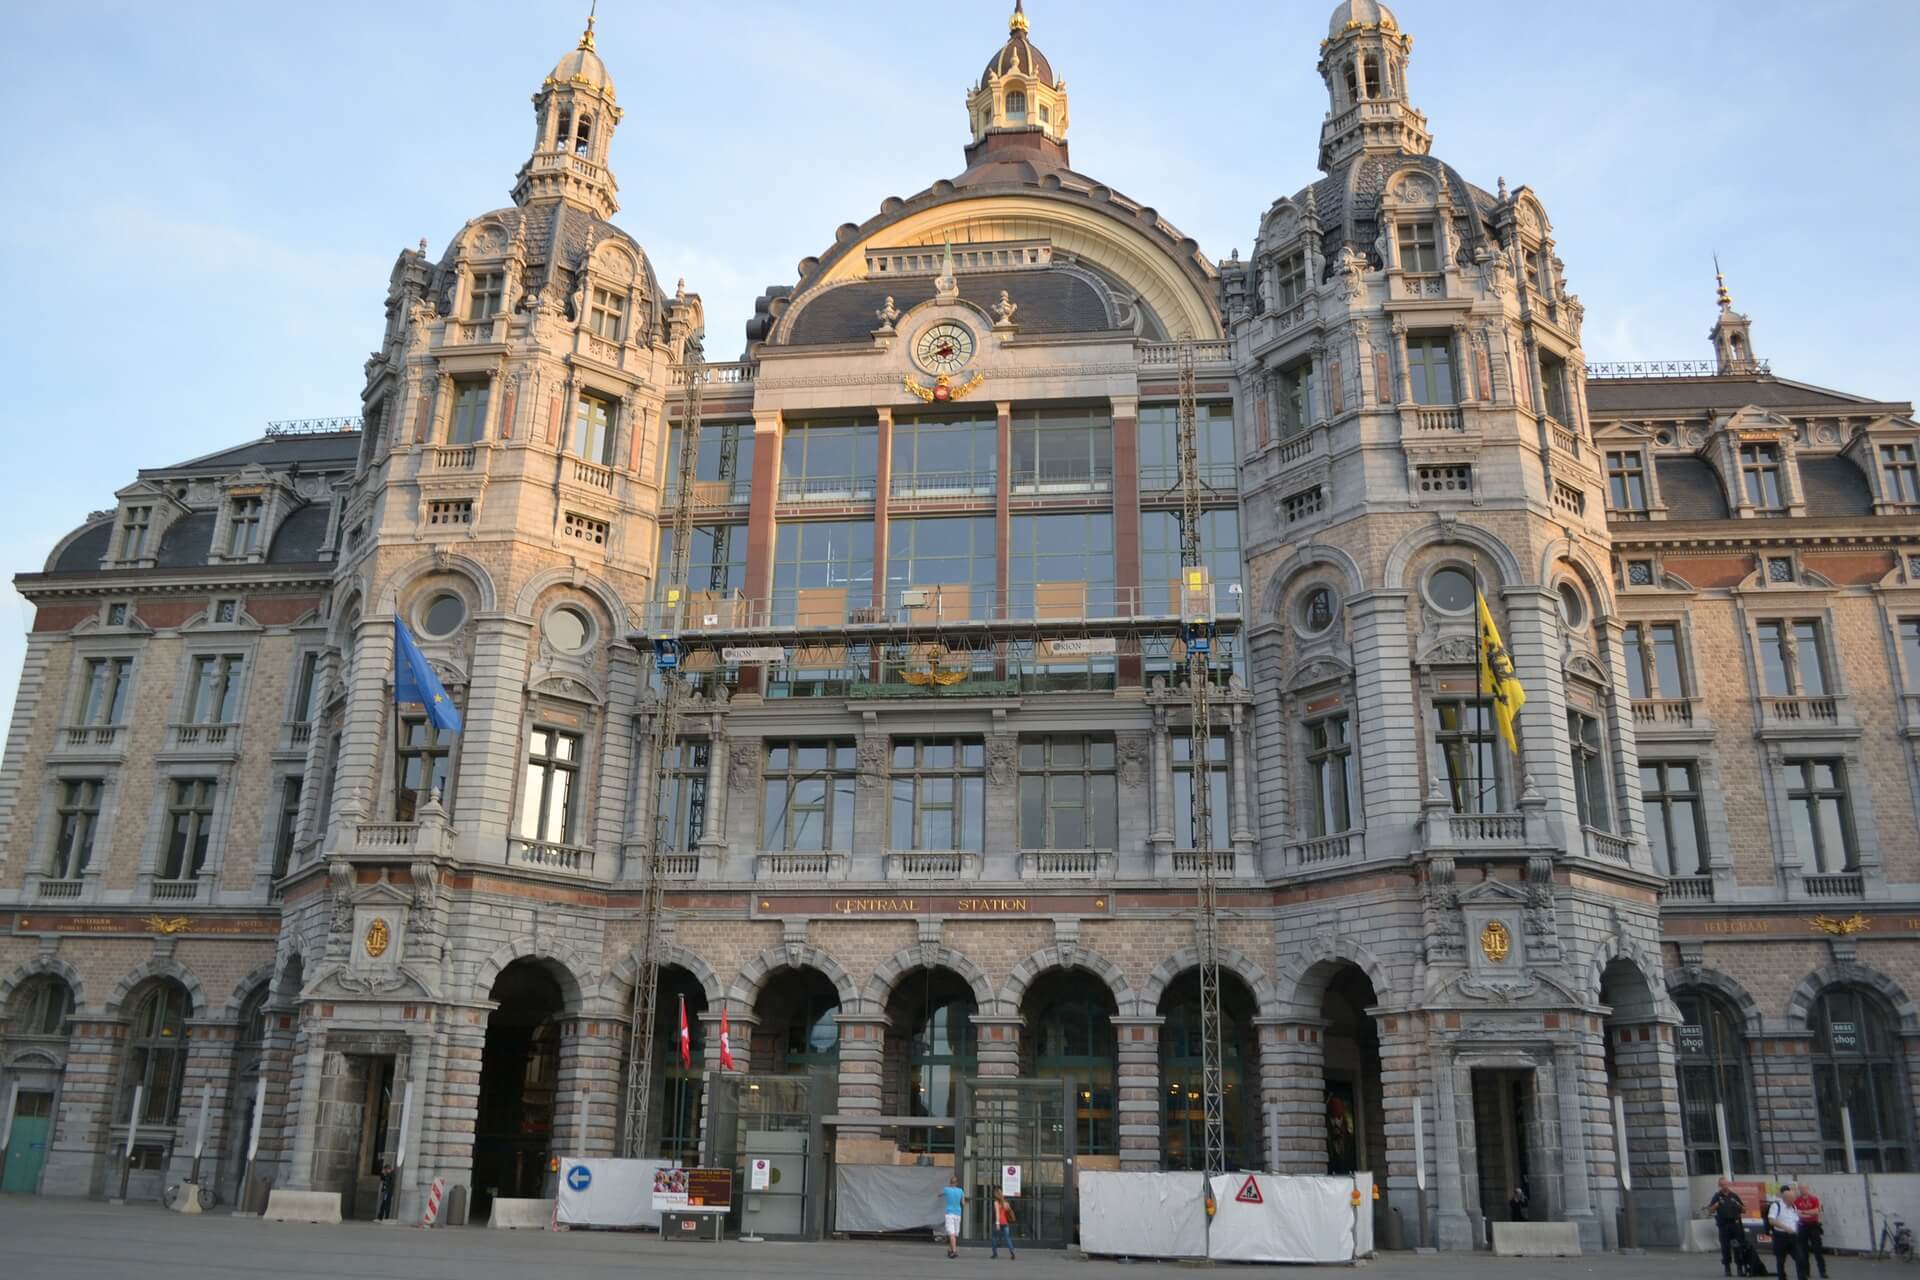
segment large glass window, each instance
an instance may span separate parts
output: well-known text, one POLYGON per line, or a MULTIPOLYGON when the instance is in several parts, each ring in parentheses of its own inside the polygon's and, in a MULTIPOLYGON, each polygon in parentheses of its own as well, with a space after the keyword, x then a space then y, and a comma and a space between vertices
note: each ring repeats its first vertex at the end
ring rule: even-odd
POLYGON ((1014 493, 1060 493, 1110 489, 1112 480, 1112 425, 1106 408, 1033 410, 1016 413, 1012 421, 1012 481, 1014 493))
MULTIPOLYGON (((747 525, 743 523, 697 524, 692 527, 684 588, 693 593, 716 593, 720 597, 739 590, 745 585, 747 552, 747 525)), ((662 598, 669 584, 674 532, 670 524, 663 523, 660 533, 660 546, 655 595, 662 598)))
POLYGON ((1205 769, 1210 825, 1208 833, 1197 830, 1194 807, 1194 767, 1191 735, 1177 730, 1171 737, 1173 770, 1173 835, 1176 849, 1187 851, 1206 849, 1217 851, 1230 849, 1231 814, 1229 807, 1229 775, 1230 763, 1227 734, 1215 733, 1208 741, 1205 769))
POLYGON ((1490 699, 1453 696, 1434 699, 1435 733, 1434 746, 1445 771, 1453 811, 1461 813, 1496 813, 1505 811, 1503 791, 1497 769, 1495 746, 1496 735, 1490 699))
POLYGON ((856 786, 856 744, 851 740, 799 740, 766 744, 762 848, 777 851, 853 850, 856 786))
POLYGON ((1638 450, 1630 451, 1609 451, 1606 455, 1610 505, 1614 511, 1624 513, 1644 513, 1647 509, 1647 496, 1643 455, 1638 450))
POLYGON ((846 621, 852 608, 868 607, 872 599, 874 528, 871 520, 782 522, 777 529, 775 547, 773 621, 832 624, 846 621))
POLYGON ((98 779, 69 779, 59 783, 56 839, 50 873, 54 879, 79 879, 88 866, 100 815, 102 784, 98 779))
POLYGON ((1451 341, 1447 338, 1436 336, 1417 337, 1409 336, 1406 340, 1408 366, 1414 402, 1421 405, 1450 406, 1456 403, 1451 341))
POLYGON ((1279 435, 1283 439, 1306 430, 1313 422, 1313 390, 1312 365, 1310 361, 1301 361, 1277 371, 1279 435))
POLYGON ((1857 870, 1857 857, 1843 762, 1837 759, 1786 760, 1783 765, 1788 789, 1788 811, 1796 851, 1802 868, 1809 873, 1849 872, 1857 870))
MULTIPOLYGON (((1177 433, 1177 405, 1158 404, 1141 407, 1138 418, 1139 484, 1144 493, 1160 493, 1176 489, 1182 483, 1177 433)), ((1238 487, 1238 456, 1231 405, 1203 403, 1196 406, 1195 427, 1196 467, 1202 483, 1214 489, 1230 493, 1238 487)))
POLYGON ((80 710, 80 723, 86 725, 116 725, 122 723, 127 697, 130 689, 133 660, 129 658, 88 659, 86 664, 84 693, 80 710))
POLYGON ((576 829, 577 785, 579 776, 581 739, 580 735, 536 727, 529 732, 527 765, 519 819, 519 835, 529 841, 565 845, 575 843, 576 829))
POLYGON ((1827 696, 1828 685, 1821 626, 1817 620, 1763 620, 1756 624, 1765 690, 1771 696, 1827 696))
POLYGON ((616 407, 612 399, 589 392, 582 392, 577 398, 574 419, 568 441, 568 452, 586 461, 604 466, 613 466, 615 441, 616 407))
POLYGON ((1009 611, 1015 618, 1058 618, 1111 616, 1114 605, 1113 517, 1108 512, 1040 515, 1015 515, 1011 519, 1009 569, 1009 611))
MULTIPOLYGON (((744 504, 750 500, 755 440, 752 424, 737 422, 707 422, 702 424, 694 461, 696 503, 705 506, 744 504)), ((663 486, 671 503, 677 492, 685 434, 681 426, 671 428, 663 486)))
POLYGON ((1435 223, 1428 221, 1399 223, 1398 230, 1399 266, 1407 272, 1431 273, 1441 270, 1435 223))
POLYGON ((1671 876, 1707 875, 1707 847, 1697 767, 1689 762, 1642 761, 1640 766, 1643 807, 1649 843, 1656 868, 1671 876))
POLYGON ((1920 503, 1920 464, 1916 464, 1916 451, 1913 445, 1883 445, 1879 451, 1882 471, 1884 499, 1889 502, 1908 504, 1920 503))
POLYGON ((890 609, 904 606, 903 592, 920 591, 914 606, 943 618, 990 617, 996 584, 995 520, 990 516, 891 520, 888 527, 887 600, 890 609))
POLYGON ((1577 814, 1581 825, 1604 831, 1613 830, 1605 757, 1604 741, 1599 720, 1595 717, 1575 710, 1567 712, 1568 736, 1574 771, 1577 814))
POLYGON ((895 497, 941 498, 991 497, 996 491, 998 433, 995 417, 940 417, 906 416, 896 419, 891 435, 890 492, 895 497))
POLYGON ((136 999, 127 1039, 127 1054, 116 1116, 123 1125, 132 1117, 136 1087, 143 1089, 139 1122, 144 1125, 171 1125, 177 1120, 186 1059, 186 1019, 188 1010, 186 993, 173 982, 158 982, 136 999))
POLYGON ((689 852, 696 848, 703 833, 708 794, 710 747, 707 742, 680 742, 673 747, 668 763, 670 775, 666 792, 660 799, 657 820, 659 824, 659 849, 689 852))
POLYGON ((1349 715, 1336 714, 1309 721, 1305 726, 1309 784, 1308 832, 1313 838, 1343 833, 1354 828, 1358 794, 1357 776, 1349 715))
POLYGON ((1630 696, 1635 699, 1681 699, 1690 696, 1682 654, 1681 630, 1678 622, 1636 622, 1627 624, 1624 634, 1625 655, 1630 696))
POLYGON ((1673 997, 1683 1020, 1678 1032, 1679 1092, 1689 1175, 1733 1175, 1756 1167, 1752 1136, 1751 1083, 1744 1038, 1738 1020, 1722 1000, 1698 991, 1679 991, 1673 997), (1721 1168, 1718 1110, 1723 1108, 1731 1168, 1721 1168))
POLYGON ((403 715, 400 720, 397 742, 395 777, 395 821, 405 822, 414 820, 417 808, 436 793, 440 795, 442 806, 450 813, 453 808, 451 761, 455 735, 437 729, 423 716, 403 715))
POLYGON ((1114 1155, 1118 1151, 1115 1121, 1116 1039, 1111 1019, 1113 1008, 1110 994, 1094 979, 1082 971, 1053 971, 1036 981, 1024 1005, 1033 1045, 1032 1073, 1035 1078, 1070 1080, 1074 1091, 1075 1146, 1080 1155, 1114 1155))
POLYGON ((1022 739, 1019 745, 1019 788, 1018 793, 1020 848, 1033 850, 1115 850, 1117 843, 1118 782, 1114 739, 1105 736, 1076 734, 1022 739))
POLYGON ((460 379, 455 381, 453 410, 446 441, 450 445, 463 445, 476 443, 483 438, 489 397, 489 382, 484 379, 460 379))
POLYGON ((171 784, 168 817, 167 841, 157 879, 169 881, 191 880, 199 876, 205 868, 212 831, 216 783, 214 779, 178 779, 171 784))
MULTIPOLYGON (((1141 553, 1142 613, 1179 615, 1181 611, 1182 557, 1182 515, 1176 511, 1143 511, 1140 524, 1141 553)), ((1201 552, 1215 593, 1214 606, 1216 613, 1237 612, 1238 600, 1229 589, 1240 582, 1243 564, 1238 510, 1229 508, 1202 511, 1200 530, 1201 552)))
POLYGON ((891 785, 891 837, 889 847, 896 850, 977 851, 983 847, 985 812, 985 749, 983 740, 966 738, 897 739, 893 745, 891 785))
POLYGON ((1740 447, 1740 463, 1746 500, 1751 506, 1764 510, 1779 510, 1783 505, 1780 454, 1777 446, 1770 444, 1748 444, 1740 447))
POLYGON ((196 724, 228 724, 238 721, 245 658, 241 655, 202 655, 194 658, 189 691, 188 722, 196 724))
POLYGON ((787 503, 864 501, 872 499, 877 472, 877 423, 829 422, 793 426, 785 432, 780 453, 781 475, 779 500, 787 503))
POLYGON ((1814 1086, 1827 1171, 1845 1169, 1843 1107, 1850 1118, 1857 1167, 1863 1172, 1906 1172, 1912 1167, 1909 1153, 1908 1084, 1904 1057, 1890 1017, 1878 998, 1859 988, 1837 988, 1824 991, 1815 1005, 1812 1017, 1814 1086))

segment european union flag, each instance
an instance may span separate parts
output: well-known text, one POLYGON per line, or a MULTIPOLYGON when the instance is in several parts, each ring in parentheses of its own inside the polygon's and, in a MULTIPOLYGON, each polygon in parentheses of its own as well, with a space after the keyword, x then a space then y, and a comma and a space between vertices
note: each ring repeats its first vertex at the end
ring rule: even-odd
POLYGON ((394 696, 396 704, 418 703, 422 705, 431 724, 439 730, 458 732, 463 728, 461 717, 451 698, 402 621, 395 617, 395 657, 394 696))

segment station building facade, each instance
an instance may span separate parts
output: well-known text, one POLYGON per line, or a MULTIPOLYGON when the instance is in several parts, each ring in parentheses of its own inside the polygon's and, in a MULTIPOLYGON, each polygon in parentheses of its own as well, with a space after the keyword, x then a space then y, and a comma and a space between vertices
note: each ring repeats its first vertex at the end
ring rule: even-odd
POLYGON ((966 1098, 999 1082, 1033 1101, 1021 1144, 1041 1239, 1070 1234, 1072 1169, 1200 1166, 1194 887, 1205 856, 1220 870, 1230 1162, 1291 1172, 1370 1170, 1410 1225, 1421 1151, 1439 1243, 1466 1248, 1515 1187, 1598 1245, 1619 1206, 1617 1096, 1643 1232, 1671 1237, 1690 1208, 1685 1178, 1721 1169, 1720 1111, 1735 1171, 1838 1168, 1842 1105, 1863 1165, 1910 1167, 1920 724, 1920 513, 1912 410, 1774 376, 1723 286, 1710 361, 1632 368, 1590 364, 1546 209, 1530 188, 1476 187, 1439 159, 1408 87, 1409 35, 1373 0, 1344 0, 1318 50, 1329 99, 1314 181, 1260 215, 1251 256, 1212 260, 1158 212, 1069 166, 1067 94, 1021 11, 966 98, 965 168, 854 223, 758 301, 740 361, 714 363, 698 294, 663 287, 640 243, 619 228, 609 146, 623 113, 590 29, 538 88, 534 145, 506 206, 395 262, 359 422, 306 424, 138 478, 16 582, 37 610, 0 781, 0 1084, 16 1101, 6 1189, 77 1194, 153 1193, 190 1172, 204 1108, 203 1181, 239 1195, 256 1081, 266 1081, 256 1179, 338 1192, 365 1217, 412 1096, 398 1204, 407 1214, 436 1175, 485 1198, 541 1193, 549 1155, 622 1153, 643 874, 653 858, 668 877, 647 1154, 732 1161, 749 1123, 807 1134, 793 1233, 824 1230, 830 1166, 967 1162, 966 1098), (1194 759, 1184 670, 1177 404, 1191 360, 1215 641, 1210 748, 1194 759), (395 619, 409 625, 465 719, 457 735, 393 700, 395 619), (1486 599, 1527 695, 1510 751, 1479 676, 1475 592, 1486 599), (668 761, 651 758, 661 679, 649 637, 677 609, 691 705, 668 761), (687 578, 666 582, 683 450, 694 450, 687 578), (1212 830, 1194 830, 1195 775, 1211 796, 1212 830), (724 1015, 736 1069, 717 1071, 724 1015))

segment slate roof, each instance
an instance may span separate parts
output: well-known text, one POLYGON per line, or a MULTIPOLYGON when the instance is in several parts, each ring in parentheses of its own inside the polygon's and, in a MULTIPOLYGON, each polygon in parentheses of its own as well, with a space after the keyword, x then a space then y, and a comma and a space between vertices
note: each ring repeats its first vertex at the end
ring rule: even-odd
POLYGON ((1733 410, 1749 405, 1764 408, 1792 408, 1855 407, 1885 404, 1910 413, 1910 407, 1898 402, 1884 402, 1766 375, 1752 374, 1686 378, 1642 379, 1590 378, 1587 383, 1588 404, 1595 417, 1610 418, 1660 411, 1683 413, 1688 411, 1733 410))
MULTIPOLYGON (((1018 307, 1014 319, 1023 334, 1101 333, 1117 326, 1100 291, 1082 275, 1062 270, 1031 270, 956 275, 960 297, 990 311, 1003 289, 1018 307)), ((867 341, 878 323, 876 315, 890 295, 902 313, 935 296, 935 280, 930 277, 879 277, 829 288, 801 301, 787 343, 801 345, 867 341)))
POLYGON ((330 507, 323 503, 311 503, 287 516, 276 532, 267 556, 267 563, 309 563, 319 560, 331 516, 330 507))
POLYGON ((113 521, 107 520, 89 527, 63 549, 52 571, 57 572, 79 572, 99 569, 99 563, 109 550, 113 529, 113 521))
POLYGON ((218 513, 213 511, 195 511, 181 517, 168 527, 162 538, 156 557, 156 566, 164 568, 179 568, 200 566, 207 563, 218 513))
POLYGON ((1669 518, 1675 521, 1699 521, 1728 519, 1730 514, 1727 498, 1717 473, 1706 460, 1695 457, 1656 457, 1655 465, 1661 497, 1667 506, 1669 518))
POLYGON ((1812 517, 1834 517, 1872 514, 1873 500, 1867 479, 1858 466, 1846 458, 1834 455, 1819 456, 1802 453, 1798 466, 1808 514, 1812 517))
POLYGON ((322 468, 355 465, 362 434, 355 431, 321 435, 269 436, 168 466, 141 470, 144 477, 169 473, 205 473, 240 469, 255 464, 277 469, 292 465, 322 468))

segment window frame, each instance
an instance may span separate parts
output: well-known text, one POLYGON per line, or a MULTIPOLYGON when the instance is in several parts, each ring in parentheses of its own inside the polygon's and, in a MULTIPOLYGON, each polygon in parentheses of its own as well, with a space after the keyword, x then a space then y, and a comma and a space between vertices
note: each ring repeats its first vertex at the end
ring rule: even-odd
POLYGON ((624 341, 626 330, 626 313, 627 295, 623 292, 595 285, 591 289, 589 313, 589 330, 595 336, 610 343, 619 344, 624 341))
POLYGON ((245 691, 248 657, 245 653, 207 652, 191 654, 181 723, 193 725, 229 725, 239 723, 244 713, 245 691), (214 705, 203 707, 209 693, 218 690, 214 705), (218 715, 206 714, 217 711, 218 715))
POLYGON ((1624 623, 1622 642, 1628 677, 1630 699, 1673 701, 1693 698, 1687 630, 1679 620, 1635 619, 1624 623), (1659 639, 1663 632, 1671 632, 1674 674, 1680 688, 1670 691, 1660 673, 1662 647, 1659 639))
POLYGON ((453 447, 464 447, 484 441, 491 396, 491 380, 484 377, 459 377, 452 380, 451 393, 452 401, 448 418, 445 443, 453 447))
POLYGON ((227 556, 234 558, 241 558, 260 553, 266 503, 264 497, 248 495, 232 498, 228 508, 227 539, 227 556))
POLYGON ((1739 443, 1737 454, 1741 477, 1741 494, 1744 505, 1760 511, 1779 512, 1788 509, 1784 476, 1785 453, 1777 443, 1764 441, 1739 443))
POLYGON ((476 323, 492 319, 501 312, 504 303, 505 275, 504 270, 475 270, 471 275, 465 319, 467 323, 476 323))
POLYGON ((763 739, 761 755, 760 816, 761 821, 759 849, 776 852, 853 852, 857 838, 858 746, 856 738, 800 738, 763 739), (821 781, 820 804, 796 802, 795 797, 798 783, 821 781), (800 767, 803 752, 824 751, 824 762, 817 770, 800 767), (811 844, 795 842, 811 825, 817 825, 819 841, 811 844), (774 809, 776 791, 782 792, 777 817, 774 809), (815 824, 806 823, 805 816, 818 814, 815 824), (797 831, 793 816, 797 813, 803 816, 797 831))
POLYGON ((117 558, 122 561, 131 561, 147 558, 148 550, 147 545, 152 535, 153 516, 155 508, 152 503, 126 506, 120 525, 118 541, 120 552, 117 558))
POLYGON ((581 785, 584 775, 585 734, 552 727, 537 722, 528 727, 523 759, 524 774, 515 825, 516 837, 531 844, 570 846, 576 844, 584 807, 581 785), (557 798, 560 807, 559 836, 546 834, 551 830, 552 807, 556 799, 556 786, 564 779, 565 784, 557 798), (572 743, 571 754, 563 754, 560 749, 562 743, 572 743))
POLYGON ((889 797, 888 850, 907 852, 983 853, 985 846, 986 804, 986 753, 984 737, 971 735, 907 735, 894 737, 889 744, 889 797), (946 813, 950 820, 944 842, 928 837, 927 817, 946 813), (929 748, 951 751, 951 763, 928 762, 929 748), (939 801, 937 784, 947 783, 948 799, 939 801), (906 824, 906 840, 901 840, 903 816, 906 824), (909 752, 909 759, 902 764, 901 750, 909 752))
POLYGON ((1013 412, 1010 418, 1009 485, 1012 494, 1029 496, 1056 493, 1109 492, 1114 481, 1113 416, 1109 408, 1093 406, 1024 409, 1013 412), (1068 453, 1079 453, 1079 459, 1064 460, 1068 453))
POLYGON ((304 792, 304 776, 298 773, 281 776, 277 790, 278 803, 269 876, 270 883, 284 877, 291 868, 293 851, 300 833, 300 815, 304 792))
POLYGON ((1920 449, 1911 443, 1894 442, 1878 444, 1876 454, 1880 471, 1884 501, 1904 505, 1920 505, 1920 449))
POLYGON ((1274 277, 1276 284, 1276 304, 1278 308, 1289 309, 1304 301, 1310 287, 1307 276, 1307 259, 1304 250, 1296 250, 1276 258, 1274 266, 1274 277))
POLYGON ((1605 723, 1598 713, 1570 705, 1567 709, 1567 740, 1572 763, 1577 817, 1583 827, 1610 834, 1615 830, 1614 811, 1617 807, 1612 796, 1605 723))
POLYGON ((1844 1169, 1845 1137, 1838 1118, 1843 1099, 1854 1093, 1845 1086, 1846 1068, 1857 1070, 1856 1088, 1864 1088, 1870 1105, 1855 1114, 1852 1137, 1857 1166, 1864 1172, 1906 1172, 1912 1168, 1912 1113, 1908 1066, 1895 1019, 1876 992, 1854 984, 1839 984, 1822 989, 1807 1012, 1812 1036, 1810 1062, 1816 1118, 1827 1171, 1844 1169), (1833 1043, 1833 1007, 1839 998, 1853 1001, 1854 1050, 1838 1050, 1833 1043), (1894 1117, 1894 1135, 1881 1132, 1889 1111, 1894 1117), (1889 1157, 1894 1157, 1898 1168, 1888 1166, 1889 1157))
POLYGON ((1832 698, 1838 696, 1833 679, 1834 668, 1826 649, 1827 630, 1824 617, 1778 616, 1756 619, 1752 630, 1759 660, 1758 671, 1763 696, 1774 698, 1832 698), (1774 689, 1772 664, 1777 661, 1785 689, 1774 689), (1809 689, 1808 670, 1814 674, 1818 687, 1809 689), (1809 648, 1814 656, 1810 667, 1806 655, 1809 648), (1770 628, 1776 637, 1771 641, 1767 638, 1770 628), (1810 642, 1802 633, 1811 632, 1810 642))
POLYGON ((1404 272, 1422 274, 1435 274, 1444 269, 1440 254, 1440 240, 1438 223, 1430 219, 1410 219, 1397 222, 1396 230, 1397 263, 1404 272))
POLYGON ((1410 334, 1405 336, 1406 367, 1414 404, 1426 407, 1456 407, 1460 401, 1453 342, 1448 334, 1410 334), (1445 398, 1438 398, 1436 392, 1445 391, 1445 398), (1444 388, 1438 385, 1443 380, 1444 388))
POLYGON ((597 466, 613 467, 619 423, 619 401, 615 398, 588 388, 577 390, 566 442, 566 452, 577 459, 597 466), (597 422, 593 414, 596 409, 602 412, 597 422))
POLYGON ((1360 828, 1355 819, 1360 811, 1357 754, 1351 709, 1343 707, 1312 716, 1302 721, 1302 737, 1308 785, 1309 819, 1306 828, 1308 838, 1316 839, 1344 834, 1360 828), (1345 824, 1335 828, 1330 820, 1335 803, 1345 814, 1345 824), (1329 792, 1329 783, 1335 779, 1339 785, 1338 799, 1329 792), (1329 730, 1336 723, 1343 727, 1337 738, 1330 735, 1329 730))
POLYGON ((82 881, 91 863, 94 845, 99 834, 101 814, 105 803, 106 782, 104 778, 92 776, 59 777, 55 782, 54 808, 55 822, 46 878, 61 881, 82 881))
POLYGON ((131 1121, 135 1086, 145 1086, 138 1123, 141 1127, 175 1125, 184 1088, 190 1033, 191 1002, 187 992, 172 980, 159 980, 142 993, 130 1018, 118 1093, 113 1112, 116 1126, 123 1127, 131 1121))
POLYGON ((134 675, 135 658, 128 655, 89 655, 83 658, 73 722, 77 726, 108 727, 122 726, 126 723, 124 715, 134 675), (105 706, 96 706, 96 679, 104 677, 105 695, 98 700, 105 706), (105 712, 105 718, 100 718, 95 712, 105 712))
MULTIPOLYGON (((1220 731, 1212 734, 1208 743, 1206 768, 1209 784, 1209 803, 1212 843, 1206 852, 1223 853, 1233 850, 1232 776, 1233 758, 1230 732, 1220 731)), ((1184 731, 1169 731, 1169 764, 1172 777, 1172 813, 1170 817, 1174 850, 1183 853, 1202 852, 1195 838, 1192 802, 1194 765, 1191 759, 1191 734, 1184 731)))
POLYGON ((1117 852, 1119 844, 1118 819, 1119 791, 1117 741, 1112 733, 1022 734, 1016 747, 1016 837, 1020 851, 1076 851, 1117 852), (1063 812, 1080 814, 1081 838, 1077 841, 1065 841, 1060 834, 1056 816, 1063 812), (1035 842, 1028 812, 1029 795, 1037 796, 1039 839, 1035 842), (1077 784, 1078 804, 1063 803, 1060 792, 1068 781, 1077 784), (1057 759, 1057 750, 1069 743, 1077 745, 1079 760, 1057 759))
POLYGON ((1711 855, 1700 762, 1694 759, 1649 759, 1642 757, 1638 763, 1641 774, 1642 809, 1652 856, 1657 869, 1671 877, 1709 876, 1711 855), (1691 870, 1680 869, 1675 863, 1676 853, 1674 835, 1677 829, 1676 807, 1684 803, 1692 809, 1695 867, 1691 870), (1678 771, 1685 785, 1675 787, 1672 777, 1678 771), (1654 787, 1648 785, 1648 774, 1653 773, 1654 787))
POLYGON ((708 739, 683 739, 677 742, 667 768, 668 786, 666 792, 655 798, 656 849, 663 853, 695 853, 703 837, 713 798, 709 793, 710 764, 713 745, 708 739))
POLYGON ((1649 493, 1647 481, 1648 469, 1644 451, 1637 449, 1607 450, 1604 459, 1608 485, 1609 509, 1622 514, 1646 514, 1650 509, 1649 493))
POLYGON ((1861 870, 1859 840, 1846 759, 1841 756, 1795 756, 1780 760, 1788 822, 1788 848, 1798 860, 1798 869, 1802 875, 1860 874, 1861 870), (1835 803, 1836 834, 1842 846, 1839 865, 1832 865, 1824 816, 1826 802, 1835 803), (1829 786, 1816 782, 1816 769, 1830 768, 1835 782, 1829 786))
POLYGON ((1683 1025, 1700 1027, 1702 1048, 1697 1054, 1687 1050, 1684 1031, 1676 1035, 1676 1084, 1679 1097, 1682 1136, 1690 1176, 1734 1175, 1736 1170, 1752 1169, 1756 1151, 1752 1105, 1754 1097, 1752 1072, 1743 1025, 1728 1001, 1707 988, 1691 987, 1673 992, 1683 1025), (1729 1152, 1734 1161, 1734 1170, 1721 1169, 1718 1130, 1712 1119, 1715 1104, 1724 1108, 1729 1152), (1695 1137, 1689 1114, 1698 1105, 1706 1127, 1705 1136, 1695 1137), (1706 1098, 1691 1097, 1702 1078, 1711 1086, 1706 1098), (1699 1014, 1697 1023, 1688 1017, 1691 1011, 1699 1014), (1697 1082, 1690 1089, 1689 1077, 1697 1082), (1737 1087, 1729 1089, 1730 1078, 1737 1087))
POLYGON ((1512 814, 1511 784, 1498 746, 1499 731, 1493 712, 1493 698, 1485 693, 1435 692, 1428 697, 1429 745, 1441 761, 1452 813, 1471 815, 1512 814), (1474 770, 1463 775, 1453 768, 1463 747, 1472 753, 1474 770), (1448 707, 1472 714, 1459 716, 1461 727, 1447 728, 1445 711, 1448 707), (1471 803, 1463 787, 1472 786, 1471 803))
POLYGON ((219 815, 220 779, 212 776, 193 775, 167 778, 166 823, 160 834, 161 840, 153 876, 155 882, 182 883, 198 880, 210 870, 213 860, 213 840, 219 815))
POLYGON ((398 717, 393 743, 393 812, 395 822, 417 821, 419 806, 431 798, 436 780, 440 782, 441 806, 449 814, 453 813, 459 735, 435 728, 424 712, 408 713, 403 711, 398 717), (426 784, 424 788, 407 786, 407 780, 411 771, 409 761, 422 760, 421 778, 426 784), (424 739, 415 743, 414 729, 423 731, 424 739))

